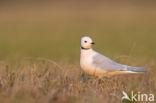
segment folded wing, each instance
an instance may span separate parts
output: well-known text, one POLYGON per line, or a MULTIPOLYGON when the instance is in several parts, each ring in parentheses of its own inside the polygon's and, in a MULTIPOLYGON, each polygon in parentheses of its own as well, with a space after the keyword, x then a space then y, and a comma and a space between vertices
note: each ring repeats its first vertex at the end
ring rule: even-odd
POLYGON ((121 71, 125 71, 128 72, 126 71, 139 72, 146 72, 147 70, 147 68, 145 67, 134 67, 125 65, 119 64, 107 57, 101 54, 97 53, 95 53, 97 54, 93 56, 93 61, 92 62, 94 66, 100 69, 101 69, 106 72, 110 72, 121 71))

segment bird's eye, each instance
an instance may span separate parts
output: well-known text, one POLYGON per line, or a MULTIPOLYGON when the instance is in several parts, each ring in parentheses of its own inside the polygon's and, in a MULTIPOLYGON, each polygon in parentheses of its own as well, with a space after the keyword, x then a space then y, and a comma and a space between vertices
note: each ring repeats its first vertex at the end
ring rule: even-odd
POLYGON ((87 41, 85 41, 83 42, 87 43, 87 41))

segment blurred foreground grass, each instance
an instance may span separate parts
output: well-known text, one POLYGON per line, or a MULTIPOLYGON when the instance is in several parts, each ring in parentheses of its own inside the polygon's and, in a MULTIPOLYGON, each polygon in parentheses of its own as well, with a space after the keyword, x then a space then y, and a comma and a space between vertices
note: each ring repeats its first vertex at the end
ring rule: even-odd
MULTIPOLYGON (((156 78, 155 74, 156 72, 154 69, 150 69, 150 74, 131 75, 121 76, 109 78, 103 78, 102 84, 98 85, 98 78, 91 77, 83 73, 78 65, 73 65, 66 62, 57 62, 43 58, 34 59, 32 58, 27 58, 27 59, 14 63, 10 63, 7 61, 1 62, 0 67, 0 99, 1 103, 58 103, 98 103, 121 103, 122 91, 126 91, 128 93, 132 91, 136 92, 145 93, 151 93, 156 94, 156 78)), ((154 68, 156 67, 155 63, 149 63, 150 67, 154 68)))

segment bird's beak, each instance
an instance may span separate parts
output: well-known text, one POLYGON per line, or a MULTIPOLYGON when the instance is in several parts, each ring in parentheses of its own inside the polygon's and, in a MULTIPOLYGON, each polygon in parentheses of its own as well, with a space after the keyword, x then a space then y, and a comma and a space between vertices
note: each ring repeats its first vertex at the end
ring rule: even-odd
POLYGON ((91 44, 95 44, 93 41, 91 44))

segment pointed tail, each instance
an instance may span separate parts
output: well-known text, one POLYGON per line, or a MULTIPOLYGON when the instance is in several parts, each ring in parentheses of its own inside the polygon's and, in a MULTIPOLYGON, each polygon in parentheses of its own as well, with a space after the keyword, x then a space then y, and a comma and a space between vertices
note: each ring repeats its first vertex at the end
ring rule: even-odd
POLYGON ((135 72, 148 72, 147 69, 149 68, 145 67, 135 67, 127 66, 127 70, 135 72))

